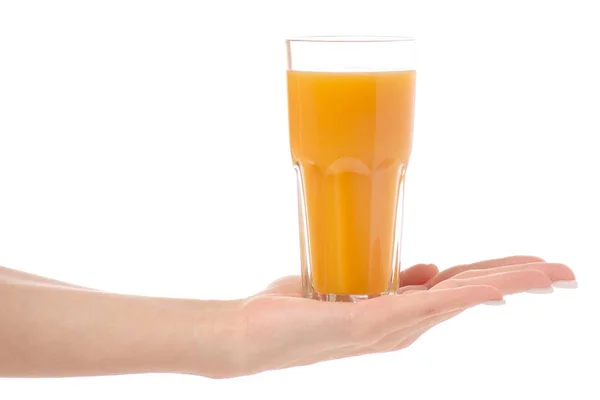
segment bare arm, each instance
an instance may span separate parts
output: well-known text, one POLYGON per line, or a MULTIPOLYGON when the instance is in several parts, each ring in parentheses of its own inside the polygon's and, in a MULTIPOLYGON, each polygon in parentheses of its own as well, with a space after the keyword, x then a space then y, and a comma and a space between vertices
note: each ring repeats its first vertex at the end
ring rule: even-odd
POLYGON ((229 359, 227 345, 232 343, 225 331, 231 327, 228 316, 229 302, 189 300, 120 295, 82 288, 49 279, 2 268, 0 278, 0 376, 41 377, 83 376, 146 373, 190 373, 217 377, 229 359))
POLYGON ((89 289, 0 267, 0 377, 55 377, 150 373, 184 373, 216 378, 232 377, 370 353, 399 350, 410 345, 432 327, 482 303, 500 304, 503 295, 550 287, 553 283, 560 287, 576 287, 574 272, 563 264, 545 262, 536 257, 516 256, 454 267, 440 273, 435 266, 421 264, 402 272, 401 279, 404 286, 397 296, 384 296, 355 304, 343 303, 323 303, 302 298, 300 276, 279 279, 262 292, 243 300, 213 301, 121 295, 89 289))
POLYGON ((10 282, 33 283, 56 286, 59 287, 72 288, 92 290, 92 289, 48 278, 33 274, 28 273, 21 271, 0 266, 0 282, 10 282))

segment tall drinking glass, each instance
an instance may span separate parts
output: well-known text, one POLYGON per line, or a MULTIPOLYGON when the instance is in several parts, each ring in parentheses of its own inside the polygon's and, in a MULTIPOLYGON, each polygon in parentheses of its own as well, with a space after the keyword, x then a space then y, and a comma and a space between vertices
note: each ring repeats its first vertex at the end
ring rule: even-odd
POLYGON ((415 40, 403 37, 305 37, 287 40, 287 76, 289 133, 292 159, 297 178, 303 293, 305 297, 326 301, 355 301, 397 292, 400 269, 404 181, 412 145, 416 73, 414 62, 415 40))

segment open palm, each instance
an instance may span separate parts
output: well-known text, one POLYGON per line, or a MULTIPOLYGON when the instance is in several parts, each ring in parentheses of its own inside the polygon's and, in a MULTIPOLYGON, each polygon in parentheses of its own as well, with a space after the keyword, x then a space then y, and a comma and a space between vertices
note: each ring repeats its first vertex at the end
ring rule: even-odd
POLYGON ((401 287, 396 296, 384 296, 356 303, 327 303, 302 298, 301 277, 291 276, 274 281, 266 290, 245 300, 242 311, 244 319, 244 346, 243 359, 238 360, 239 373, 244 375, 270 370, 310 364, 322 361, 373 353, 394 351, 407 347, 434 326, 459 314, 469 308, 483 303, 492 304, 502 304, 504 295, 528 291, 552 291, 552 285, 567 287, 574 285, 574 275, 570 268, 562 264, 546 262, 540 258, 529 256, 514 256, 452 267, 441 272, 434 265, 424 264, 416 265, 402 272, 400 277, 401 287))

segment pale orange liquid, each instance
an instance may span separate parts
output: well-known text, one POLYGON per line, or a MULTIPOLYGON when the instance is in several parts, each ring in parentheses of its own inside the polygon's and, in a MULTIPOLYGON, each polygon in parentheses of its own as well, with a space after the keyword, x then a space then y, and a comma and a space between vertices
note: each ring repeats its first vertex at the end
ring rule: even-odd
POLYGON ((293 162, 301 173, 306 218, 300 217, 301 233, 306 228, 309 243, 303 243, 303 267, 309 269, 314 290, 322 294, 349 295, 376 295, 392 291, 398 283, 399 254, 396 245, 400 240, 402 191, 405 170, 409 160, 412 142, 415 81, 415 71, 352 73, 337 73, 288 71, 288 88, 290 143, 293 162))

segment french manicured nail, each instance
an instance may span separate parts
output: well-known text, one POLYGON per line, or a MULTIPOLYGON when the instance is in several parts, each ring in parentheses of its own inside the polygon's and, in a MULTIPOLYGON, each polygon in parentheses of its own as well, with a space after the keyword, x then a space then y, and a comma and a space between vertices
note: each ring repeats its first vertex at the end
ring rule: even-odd
POLYGON ((536 294, 548 294, 553 293, 553 289, 550 285, 550 287, 547 287, 533 288, 527 291, 527 293, 536 294))
POLYGON ((484 305, 493 306, 498 306, 506 304, 506 300, 502 299, 500 300, 491 300, 483 303, 484 305))
POLYGON ((558 280, 553 282, 553 286, 556 288, 567 289, 574 289, 578 287, 578 284, 576 280, 558 280))

